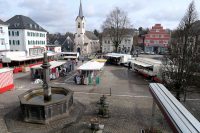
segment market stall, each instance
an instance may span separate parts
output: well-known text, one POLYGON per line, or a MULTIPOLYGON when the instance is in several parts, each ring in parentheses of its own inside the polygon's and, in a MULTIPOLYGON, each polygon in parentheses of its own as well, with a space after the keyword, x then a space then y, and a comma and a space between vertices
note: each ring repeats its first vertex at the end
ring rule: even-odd
POLYGON ((0 71, 0 93, 1 93, 5 92, 14 88, 13 77, 13 69, 7 68, 1 68, 0 71))
POLYGON ((78 68, 78 73, 79 71, 78 75, 75 76, 75 80, 74 78, 76 84, 82 84, 86 85, 91 84, 95 84, 95 85, 100 83, 100 73, 103 69, 105 63, 104 62, 90 61, 82 65, 78 68))
MULTIPOLYGON (((48 63, 51 65, 50 68, 50 79, 55 79, 59 78, 61 74, 65 73, 67 69, 67 62, 65 61, 52 61, 48 63)), ((31 75, 32 79, 42 79, 43 77, 43 73, 41 65, 43 64, 39 64, 39 65, 32 66, 31 69, 31 75)))

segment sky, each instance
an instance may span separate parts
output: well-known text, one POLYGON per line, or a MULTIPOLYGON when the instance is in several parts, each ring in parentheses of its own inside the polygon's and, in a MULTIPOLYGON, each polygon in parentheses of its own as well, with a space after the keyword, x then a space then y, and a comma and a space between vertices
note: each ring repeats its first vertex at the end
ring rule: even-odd
MULTIPOLYGON (((127 13, 130 20, 134 28, 142 27, 147 28, 151 28, 154 24, 158 23, 162 24, 164 28, 175 29, 178 25, 181 19, 184 15, 187 9, 189 4, 192 0, 82 0, 83 11, 86 21, 86 30, 92 31, 95 29, 102 31, 101 26, 105 20, 108 14, 116 7, 118 7, 127 13)), ((8 20, 15 15, 23 15, 27 16, 31 18, 50 33, 63 33, 70 32, 75 33, 75 20, 78 14, 80 2, 80 0, 14 0, 0 0, 0 18, 4 21, 8 20)), ((200 0, 194 0, 198 14, 200 14, 200 0)))

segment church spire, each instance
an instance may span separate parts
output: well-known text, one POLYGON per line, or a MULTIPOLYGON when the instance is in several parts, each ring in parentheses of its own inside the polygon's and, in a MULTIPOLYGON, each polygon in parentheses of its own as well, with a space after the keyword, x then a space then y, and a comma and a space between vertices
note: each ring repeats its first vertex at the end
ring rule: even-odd
POLYGON ((79 14, 78 16, 81 17, 83 17, 82 4, 81 0, 80 1, 79 14))

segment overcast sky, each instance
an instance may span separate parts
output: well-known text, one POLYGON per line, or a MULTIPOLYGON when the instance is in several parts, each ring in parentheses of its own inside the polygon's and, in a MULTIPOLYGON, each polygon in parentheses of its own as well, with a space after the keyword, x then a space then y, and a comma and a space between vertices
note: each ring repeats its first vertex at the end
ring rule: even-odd
MULTIPOLYGON (((143 27, 147 27, 149 28, 156 23, 160 23, 165 27, 163 28, 168 28, 172 29, 176 28, 180 20, 184 15, 187 8, 191 0, 82 0, 83 12, 86 19, 86 30, 92 30, 96 29, 101 30, 101 26, 106 17, 113 8, 118 7, 122 9, 127 12, 132 24, 134 28, 143 27)), ((0 19, 5 21, 14 16, 15 15, 23 15, 31 17, 35 21, 44 28, 51 33, 60 32, 60 33, 71 32, 75 33, 75 20, 78 14, 80 0, 13 0, 0 0, 0 19)), ((196 9, 200 15, 200 0, 195 0, 196 9)))

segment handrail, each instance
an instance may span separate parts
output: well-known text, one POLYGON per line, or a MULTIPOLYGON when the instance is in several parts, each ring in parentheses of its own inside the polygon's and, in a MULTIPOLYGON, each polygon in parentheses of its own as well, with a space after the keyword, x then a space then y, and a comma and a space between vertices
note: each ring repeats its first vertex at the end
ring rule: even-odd
POLYGON ((184 106, 169 92, 165 86, 159 83, 150 83, 149 88, 150 91, 155 101, 166 119, 167 119, 168 123, 173 131, 173 132, 182 133, 200 133, 200 123, 184 106))

